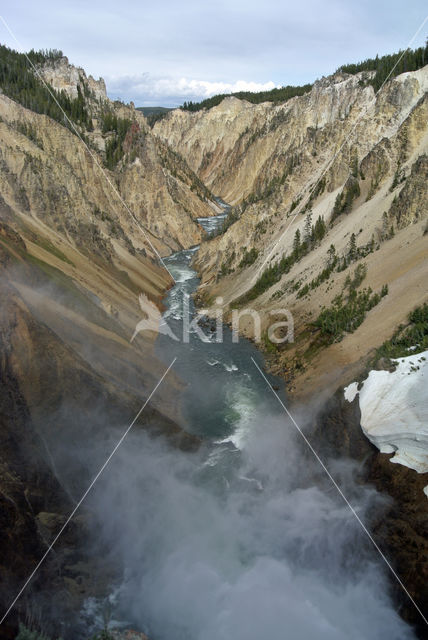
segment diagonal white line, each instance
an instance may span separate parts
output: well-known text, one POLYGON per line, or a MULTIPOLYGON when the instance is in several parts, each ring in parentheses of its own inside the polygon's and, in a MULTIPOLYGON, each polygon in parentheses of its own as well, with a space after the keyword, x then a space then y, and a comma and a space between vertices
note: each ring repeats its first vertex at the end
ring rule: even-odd
POLYGON ((388 560, 359 516, 345 495, 308 439, 276 392, 255 360, 251 357, 254 365, 257 369, 274 395, 313 454, 346 504, 349 508, 356 519, 395 578, 418 612, 428 627, 428 621, 405 586, 388 560))
POLYGON ((3 616, 0 621, 0 627, 24 591, 47 557, 56 543, 91 490, 108 465, 112 458, 123 442, 131 429, 151 399, 174 364, 177 358, 175 357, 162 376, 124 433, 119 440, 110 454, 93 479, 89 486, 84 493, 51 543, 49 545, 46 551, 24 584, 3 616))
MULTIPOLYGON (((330 160, 329 160, 311 189, 308 191, 308 200, 321 180, 333 163, 354 132, 357 126, 361 120, 367 113, 376 99, 376 94, 373 100, 360 114, 350 129, 338 150, 334 154, 330 160)), ((428 20, 428 14, 412 37, 383 82, 380 87, 377 93, 379 93, 389 79, 407 51, 428 20)), ((300 212, 298 210, 292 217, 285 229, 282 233, 258 271, 256 275, 260 275, 261 272, 271 259, 274 252, 286 234, 291 225, 300 212)), ((299 192, 295 199, 300 198, 305 193, 305 186, 299 192)))
MULTIPOLYGON (((154 246, 151 241, 146 230, 142 226, 133 212, 124 200, 116 187, 109 177, 96 156, 82 137, 79 131, 60 105, 54 93, 39 71, 30 59, 24 50, 23 54, 31 67, 43 84, 73 130, 85 147, 87 151, 107 182, 138 228, 142 233, 148 243, 158 258, 160 262, 169 274, 175 283, 175 280, 158 251, 154 246)), ((8 25, 4 18, 0 14, 0 18, 7 30, 19 47, 23 50, 23 48, 19 41, 8 25)))

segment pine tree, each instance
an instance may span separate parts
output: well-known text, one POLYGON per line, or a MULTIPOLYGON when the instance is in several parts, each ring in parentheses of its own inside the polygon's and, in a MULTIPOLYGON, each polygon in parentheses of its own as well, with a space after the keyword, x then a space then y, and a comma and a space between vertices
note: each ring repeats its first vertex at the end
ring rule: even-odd
POLYGON ((336 197, 332 213, 332 220, 333 220, 341 214, 342 210, 342 193, 344 192, 340 192, 336 197))
POLYGON ((355 150, 351 157, 351 173, 353 177, 358 178, 358 154, 357 150, 355 150))
MULTIPOLYGON (((61 123, 73 131, 73 129, 64 116, 63 111, 74 122, 81 124, 84 129, 90 120, 85 101, 79 86, 77 87, 78 97, 72 100, 64 91, 56 91, 52 86, 48 89, 34 72, 28 62, 26 55, 15 51, 3 45, 0 45, 0 86, 3 93, 27 108, 38 113, 45 114, 61 123), (55 96, 54 101, 49 91, 55 96)), ((62 57, 62 52, 57 50, 48 50, 36 52, 33 50, 29 52, 28 57, 33 64, 42 64, 62 57)))
POLYGON ((328 257, 328 267, 331 268, 333 267, 337 260, 337 256, 335 247, 332 243, 329 248, 327 253, 328 257))
POLYGON ((303 241, 309 245, 311 241, 312 233, 312 212, 313 211, 309 210, 305 218, 304 231, 303 241))
POLYGON ((301 239, 300 230, 296 229, 293 242, 293 252, 296 258, 300 257, 301 247, 301 239))
POLYGON ((354 261, 356 259, 357 255, 357 251, 356 238, 355 233, 352 233, 351 238, 350 236, 349 247, 348 256, 350 260, 350 261, 354 261))
POLYGON ((382 220, 382 240, 384 240, 387 238, 388 232, 388 215, 386 211, 383 213, 382 220))
POLYGON ((326 227, 323 216, 319 216, 315 224, 313 235, 313 239, 316 241, 321 241, 323 238, 326 232, 326 227))

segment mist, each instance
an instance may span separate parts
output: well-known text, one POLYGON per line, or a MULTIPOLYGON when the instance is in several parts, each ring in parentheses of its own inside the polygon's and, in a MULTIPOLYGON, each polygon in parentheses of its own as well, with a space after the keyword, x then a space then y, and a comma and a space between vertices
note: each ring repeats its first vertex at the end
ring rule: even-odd
MULTIPOLYGON (((188 358, 179 360, 177 371, 187 383, 186 394, 179 389, 182 401, 202 410, 193 412, 186 427, 204 440, 197 452, 188 453, 172 445, 172 440, 135 426, 95 486, 88 502, 88 554, 102 562, 105 551, 105 566, 122 566, 124 575, 110 586, 116 602, 113 618, 145 631, 152 640, 313 640, 385 640, 404 640, 416 637, 396 611, 389 592, 391 576, 356 519, 279 407, 255 369, 248 371, 254 347, 248 343, 221 345, 195 342, 176 348, 188 358), (217 412, 222 397, 226 405, 217 412), (219 421, 217 429, 210 423, 219 421)), ((43 382, 49 389, 33 418, 58 476, 71 497, 78 498, 128 425, 129 397, 114 397, 82 374, 80 360, 70 359, 66 377, 50 381, 42 352, 41 360, 35 359, 36 380, 45 367, 43 382), (88 391, 74 399, 71 388, 88 380, 88 391)), ((346 460, 326 460, 327 466, 364 522, 369 523, 371 512, 381 513, 386 500, 372 488, 355 481, 356 464, 346 460)), ((71 334, 89 360, 96 359, 98 345, 83 337, 71 334)), ((166 433, 158 413, 146 411, 144 424, 166 433)), ((42 301, 56 296, 56 291, 43 287, 36 289, 42 301)), ((159 340, 159 352, 172 358, 172 346, 159 340)), ((299 412, 299 424, 311 422, 311 409, 299 412)), ((48 318, 61 336, 62 318, 48 318)), ((170 393, 163 388, 158 402, 170 402, 170 393)), ((176 286, 193 286, 190 278, 176 286)))
MULTIPOLYGON (((144 630, 152 640, 244 640, 325 639, 404 639, 416 637, 398 615, 389 596, 387 569, 353 515, 329 480, 302 453, 300 437, 283 418, 253 415, 240 450, 229 442, 203 446, 198 453, 189 454, 173 449, 162 439, 154 439, 143 433, 131 434, 111 464, 90 501, 99 518, 98 538, 108 543, 113 558, 124 563, 124 577, 119 587, 115 618, 126 620, 144 630)), ((328 461, 330 470, 364 522, 372 509, 381 510, 384 500, 374 489, 355 483, 353 463, 342 461, 328 461)))

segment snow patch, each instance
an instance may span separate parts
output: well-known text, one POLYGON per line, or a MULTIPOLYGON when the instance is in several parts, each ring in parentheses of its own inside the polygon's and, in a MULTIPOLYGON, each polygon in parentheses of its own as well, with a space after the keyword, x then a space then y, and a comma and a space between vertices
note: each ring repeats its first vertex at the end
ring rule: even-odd
POLYGON ((353 402, 353 401, 358 393, 358 383, 356 382, 351 383, 351 384, 344 388, 344 395, 345 399, 349 402, 353 402))
MULTIPOLYGON (((358 392, 357 383, 353 383, 344 389, 345 398, 351 403, 358 393, 361 413, 361 426, 364 433, 373 444, 383 453, 395 453, 390 462, 401 464, 422 473, 428 472, 428 396, 427 392, 428 366, 428 351, 393 360, 397 367, 394 372, 372 370, 363 384, 362 389, 358 392)), ((428 497, 428 486, 423 490, 428 497)))

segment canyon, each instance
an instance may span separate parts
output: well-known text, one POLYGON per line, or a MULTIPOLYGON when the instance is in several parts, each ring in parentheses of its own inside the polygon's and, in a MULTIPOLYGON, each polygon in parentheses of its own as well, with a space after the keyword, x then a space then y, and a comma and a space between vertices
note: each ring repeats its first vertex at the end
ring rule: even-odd
MULTIPOLYGON (((408 321, 409 312, 427 301, 428 67, 398 75, 375 92, 370 82, 373 72, 339 73, 317 81, 309 92, 282 103, 254 104, 228 96, 218 106, 193 112, 175 108, 151 128, 137 108, 108 100, 103 79, 97 81, 62 57, 42 63, 35 71, 51 89, 76 101, 82 95, 91 120, 87 130, 36 112, 0 93, 0 307, 1 380, 0 431, 2 446, 0 485, 2 547, 6 550, 2 561, 1 606, 6 609, 122 432, 151 393, 168 366, 155 332, 143 332, 131 341, 142 312, 139 295, 161 313, 180 279, 171 275, 171 257, 200 245, 190 264, 199 278, 194 298, 208 322, 221 304, 224 321, 230 322, 233 309, 257 311, 261 320, 262 348, 269 371, 283 381, 290 408, 299 415, 305 405, 313 418, 307 430, 316 449, 330 458, 345 456, 361 464, 357 480, 391 496, 383 517, 372 517, 372 530, 420 607, 426 601, 428 503, 423 490, 427 474, 390 462, 390 452, 378 452, 365 436, 366 413, 356 397, 344 398, 343 386, 362 382, 370 369, 386 369, 392 365, 377 356, 377 349, 408 321), (329 335, 317 321, 324 310, 339 309, 358 297, 363 282, 369 297, 383 291, 353 329, 329 335), (265 338, 285 307, 294 316, 294 342, 277 344, 265 338), (129 123, 121 145, 122 155, 108 167, 108 152, 117 134, 107 126, 107 116, 129 123), (224 213, 221 201, 230 204, 222 233, 209 235, 198 221, 224 213)), ((15 638, 18 622, 52 618, 44 632, 59 633, 59 621, 70 623, 87 597, 102 596, 121 570, 114 562, 102 562, 111 542, 102 539, 96 554, 87 545, 88 531, 98 527, 93 505, 76 517, 33 583, 27 597, 19 601, 4 626, 4 638, 15 638), (54 606, 49 603, 53 592, 59 594, 54 606)), ((164 438, 178 451, 196 452, 203 448, 203 434, 190 432, 181 400, 189 381, 173 368, 136 423, 137 433, 164 438)), ((423 637, 424 629, 417 611, 395 584, 392 588, 402 616, 423 637)), ((241 314, 240 335, 254 341, 256 327, 250 315, 241 314)))
MULTIPOLYGON (((367 72, 349 76, 339 74, 315 83, 311 92, 280 105, 268 103, 255 106, 230 97, 207 112, 189 113, 176 110, 155 125, 154 131, 182 155, 217 194, 237 207, 239 218, 223 235, 202 244, 195 263, 201 278, 201 301, 205 306, 218 295, 222 296, 226 310, 244 297, 267 267, 292 250, 296 229, 303 240, 306 213, 311 210, 313 224, 320 215, 329 225, 328 232, 316 246, 276 282, 247 303, 261 313, 263 329, 269 329, 269 312, 287 306, 295 318, 297 341, 272 356, 274 371, 290 371, 295 395, 313 394, 322 389, 332 390, 363 362, 370 350, 387 338, 406 317, 409 310, 426 299, 426 238, 424 234, 428 212, 426 194, 427 162, 427 68, 414 73, 403 74, 388 83, 375 95, 372 86, 365 86, 367 72), (303 355, 308 347, 307 328, 323 306, 328 306, 341 291, 349 270, 342 271, 302 297, 300 291, 316 277, 328 263, 328 248, 333 245, 338 255, 346 255, 353 232, 360 247, 374 241, 375 251, 363 258, 368 269, 365 284, 376 290, 385 282, 389 287, 389 294, 356 332, 323 350, 307 364, 303 355), (359 185, 346 212, 331 220, 337 195, 349 193, 354 180, 359 185), (238 266, 249 249, 257 250, 257 259, 245 268, 238 266), (393 224, 394 236, 384 242, 385 226, 389 231, 393 224), (297 364, 299 368, 298 377, 292 374, 297 364)), ((251 337, 254 330, 250 318, 243 318, 242 333, 251 337)))

